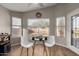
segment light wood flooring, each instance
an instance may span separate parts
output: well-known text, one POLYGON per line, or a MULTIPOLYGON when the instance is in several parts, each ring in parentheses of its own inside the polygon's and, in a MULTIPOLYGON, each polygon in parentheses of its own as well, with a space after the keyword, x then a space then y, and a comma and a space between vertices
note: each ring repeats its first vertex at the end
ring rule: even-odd
MULTIPOLYGON (((61 46, 56 45, 51 48, 46 47, 46 50, 44 50, 44 46, 42 44, 40 45, 35 45, 34 53, 33 56, 77 56, 79 55, 75 53, 69 49, 66 48, 61 46), (47 51, 47 52, 46 53, 46 51, 47 51)), ((23 51, 21 46, 15 46, 13 47, 12 48, 9 54, 7 55, 12 56, 27 56, 27 48, 23 48, 23 51)), ((28 49, 28 56, 32 56, 33 48, 32 47, 28 49)))

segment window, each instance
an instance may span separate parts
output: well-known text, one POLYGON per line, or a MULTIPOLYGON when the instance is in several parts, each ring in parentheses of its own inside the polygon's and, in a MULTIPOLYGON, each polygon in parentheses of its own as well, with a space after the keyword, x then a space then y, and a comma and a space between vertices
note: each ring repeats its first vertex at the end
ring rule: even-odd
POLYGON ((28 19, 28 27, 29 35, 33 36, 37 36, 41 35, 44 36, 48 36, 49 34, 49 19, 28 19))
POLYGON ((79 38, 79 17, 74 17, 76 16, 72 17, 73 21, 73 25, 72 29, 73 33, 73 38, 79 38))
POLYGON ((60 17, 56 18, 56 32, 57 36, 61 37, 65 37, 65 17, 63 16, 64 17, 60 17))
POLYGON ((72 45, 79 49, 79 13, 78 15, 72 16, 71 19, 71 45, 72 45))
POLYGON ((21 35, 21 18, 16 17, 12 17, 12 37, 20 37, 21 35))

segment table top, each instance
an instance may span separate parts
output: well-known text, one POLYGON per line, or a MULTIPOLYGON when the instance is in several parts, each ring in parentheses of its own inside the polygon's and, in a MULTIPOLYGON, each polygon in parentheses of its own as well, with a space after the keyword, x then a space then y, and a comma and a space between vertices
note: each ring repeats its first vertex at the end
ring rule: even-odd
POLYGON ((48 39, 48 37, 44 36, 35 36, 37 37, 32 37, 32 40, 37 41, 44 41, 48 39))

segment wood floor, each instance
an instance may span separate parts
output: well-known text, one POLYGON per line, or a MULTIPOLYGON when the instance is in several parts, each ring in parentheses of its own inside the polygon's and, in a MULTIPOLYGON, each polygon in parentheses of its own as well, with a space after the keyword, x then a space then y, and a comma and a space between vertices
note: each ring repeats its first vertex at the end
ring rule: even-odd
MULTIPOLYGON (((64 47, 56 45, 51 48, 47 48, 46 46, 46 50, 44 50, 44 46, 42 45, 35 45, 34 53, 33 56, 79 56, 77 54, 70 50, 64 47), (47 51, 47 52, 46 53, 46 51, 47 51)), ((12 48, 9 54, 7 55, 12 56, 27 56, 27 49, 25 48, 24 47, 22 51, 22 47, 20 46, 16 46, 12 47, 12 48)), ((28 56, 32 56, 33 48, 32 47, 28 49, 28 56)))

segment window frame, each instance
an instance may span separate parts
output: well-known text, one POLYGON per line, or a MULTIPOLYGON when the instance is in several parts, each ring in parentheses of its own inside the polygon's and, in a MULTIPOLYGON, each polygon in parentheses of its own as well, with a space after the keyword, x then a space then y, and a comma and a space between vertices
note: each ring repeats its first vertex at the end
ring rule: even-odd
MULTIPOLYGON (((14 26, 22 28, 21 29, 21 36, 23 34, 23 30, 22 23, 23 23, 22 18, 20 17, 15 16, 11 16, 11 35, 14 37, 12 33, 12 27, 14 26), (12 23, 12 19, 13 17, 20 18, 21 20, 21 25, 13 25, 12 23)), ((18 37, 17 35, 16 37, 18 37)), ((19 37, 20 37, 20 36, 19 35, 19 37)))
POLYGON ((62 17, 57 17, 56 20, 56 35, 57 37, 61 37, 65 38, 66 36, 66 17, 64 16, 60 16, 62 17), (60 26, 61 25, 57 25, 57 18, 61 19, 59 18, 63 17, 65 18, 61 20, 65 20, 64 21, 65 24, 60 26), (63 28, 64 34, 62 35, 57 33, 58 29, 59 28, 63 28))

